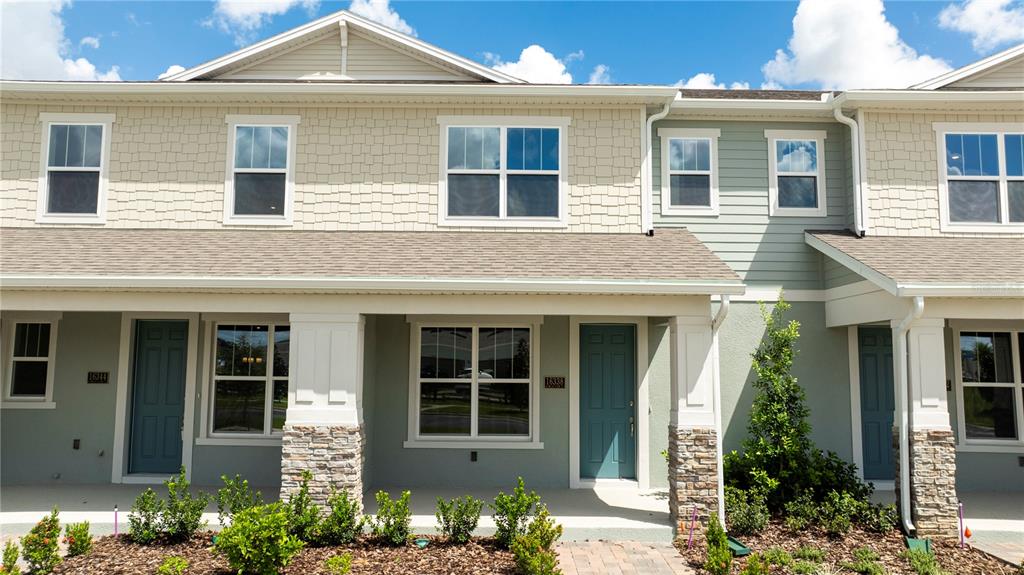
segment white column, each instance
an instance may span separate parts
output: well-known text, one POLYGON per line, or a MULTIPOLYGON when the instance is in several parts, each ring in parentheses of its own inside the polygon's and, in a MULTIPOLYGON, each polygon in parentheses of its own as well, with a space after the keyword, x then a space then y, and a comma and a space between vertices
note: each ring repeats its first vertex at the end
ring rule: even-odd
POLYGON ((290 316, 290 359, 291 381, 286 422, 291 425, 333 425, 362 426, 362 400, 364 329, 364 318, 358 314, 318 314, 294 313, 290 316))
POLYGON ((710 317, 690 316, 678 316, 670 318, 671 365, 671 391, 670 424, 675 427, 685 427, 716 428, 718 423, 717 415, 718 401, 715 382, 717 377, 716 340, 712 332, 710 317))
POLYGON ((944 319, 920 319, 915 321, 908 333, 909 363, 909 382, 910 392, 909 401, 911 429, 940 429, 947 430, 951 428, 946 395, 946 375, 944 319))

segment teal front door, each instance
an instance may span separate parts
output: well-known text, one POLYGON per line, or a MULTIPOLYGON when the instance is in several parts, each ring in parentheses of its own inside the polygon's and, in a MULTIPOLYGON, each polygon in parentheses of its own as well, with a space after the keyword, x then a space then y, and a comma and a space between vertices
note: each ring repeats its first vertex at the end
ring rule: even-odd
POLYGON ((636 368, 635 327, 631 325, 581 325, 580 333, 580 478, 636 478, 635 451, 635 388, 636 368))
POLYGON ((132 401, 129 473, 173 473, 179 470, 181 463, 188 325, 187 321, 140 321, 136 323, 135 354, 132 401))
POLYGON ((870 480, 892 480, 894 476, 892 445, 892 431, 894 412, 893 361, 892 334, 889 328, 860 327, 858 332, 860 384, 860 400, 864 478, 870 480))

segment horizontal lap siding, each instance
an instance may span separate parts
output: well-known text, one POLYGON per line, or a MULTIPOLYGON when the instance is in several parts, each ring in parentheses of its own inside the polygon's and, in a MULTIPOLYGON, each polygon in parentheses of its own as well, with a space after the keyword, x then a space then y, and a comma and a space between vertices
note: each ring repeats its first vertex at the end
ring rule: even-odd
POLYGON ((334 35, 257 63, 247 68, 223 75, 221 78, 232 79, 268 78, 269 77, 295 79, 312 76, 323 75, 339 76, 341 72, 341 59, 340 36, 334 35))
POLYGON ((474 78, 446 70, 377 43, 355 33, 350 33, 349 38, 347 67, 348 75, 356 79, 374 79, 383 77, 410 79, 423 78, 459 80, 473 80, 474 78))
POLYGON ((808 229, 842 229, 848 226, 850 206, 849 161, 848 129, 836 123, 705 121, 672 120, 656 123, 653 133, 654 187, 652 199, 655 227, 686 227, 735 270, 750 285, 779 285, 792 289, 818 289, 822 287, 822 259, 819 253, 804 243, 804 231, 808 229), (717 128, 722 131, 718 141, 720 215, 716 217, 700 216, 666 216, 661 214, 661 140, 656 131, 660 128, 717 128), (824 166, 828 217, 822 218, 769 217, 769 167, 768 142, 764 134, 765 129, 826 130, 824 166))

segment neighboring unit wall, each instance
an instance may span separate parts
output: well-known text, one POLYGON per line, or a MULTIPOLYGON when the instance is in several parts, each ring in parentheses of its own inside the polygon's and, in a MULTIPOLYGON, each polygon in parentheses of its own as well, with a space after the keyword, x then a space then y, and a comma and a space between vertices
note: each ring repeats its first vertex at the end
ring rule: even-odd
POLYGON ((76 106, 4 104, 0 108, 3 132, 0 192, 0 226, 35 226, 41 159, 41 112, 113 113, 106 226, 123 228, 160 227, 206 229, 223 227, 228 127, 224 120, 228 114, 299 115, 293 229, 340 230, 437 230, 440 155, 438 115, 566 116, 572 119, 568 131, 568 231, 637 233, 640 228, 640 136, 643 119, 640 107, 574 109, 469 107, 419 108, 380 107, 264 108, 200 106, 76 106))
POLYGON ((770 285, 796 289, 822 289, 821 258, 818 252, 804 243, 804 231, 808 229, 842 229, 847 227, 851 191, 849 165, 849 133, 846 127, 837 123, 790 122, 749 122, 706 120, 665 120, 656 123, 653 132, 653 211, 655 227, 686 227, 738 273, 748 285, 770 285), (661 139, 656 132, 660 128, 717 128, 722 131, 718 140, 720 216, 670 216, 661 214, 661 139), (827 218, 769 216, 769 172, 768 139, 764 136, 766 130, 826 130, 825 159, 827 218))
MULTIPOLYGON (((996 113, 919 113, 888 111, 864 111, 867 178, 867 195, 871 233, 877 235, 933 236, 944 235, 983 235, 978 233, 941 232, 939 204, 937 138, 932 125, 937 122, 976 123, 1024 123, 1024 114, 996 113)), ((1000 237, 1024 237, 1024 234, 999 234, 1000 237)))

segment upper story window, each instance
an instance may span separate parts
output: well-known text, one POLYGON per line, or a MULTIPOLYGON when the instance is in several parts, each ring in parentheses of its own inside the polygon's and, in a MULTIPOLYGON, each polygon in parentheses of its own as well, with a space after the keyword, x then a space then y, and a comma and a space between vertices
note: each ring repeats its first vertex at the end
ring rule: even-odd
POLYGON ((3 338, 7 342, 4 384, 3 408, 53 408, 53 385, 59 315, 46 314, 45 315, 17 316, 5 322, 3 338))
POLYGON ((40 176, 37 220, 41 223, 104 223, 106 208, 107 166, 109 160, 109 148, 110 130, 115 116, 108 114, 80 114, 44 113, 39 116, 43 127, 43 168, 40 176))
POLYGON ((768 140, 769 156, 769 214, 775 216, 822 217, 827 216, 825 175, 823 166, 825 131, 775 130, 765 130, 765 136, 768 140))
POLYGON ((943 229, 951 231, 1019 231, 1024 228, 1024 125, 962 124, 935 124, 939 139, 940 161, 940 204, 943 229))
POLYGON ((292 223, 292 212, 294 181, 295 132, 299 121, 298 116, 229 116, 227 121, 229 125, 228 177, 225 183, 225 224, 288 225, 292 223))
POLYGON ((568 118, 440 117, 439 122, 442 128, 442 174, 439 221, 442 225, 505 226, 562 226, 566 225, 565 134, 568 118))
POLYGON ((721 131, 717 129, 661 128, 658 132, 661 138, 662 154, 662 172, 661 213, 668 215, 719 215, 718 191, 718 158, 717 141, 721 131))

